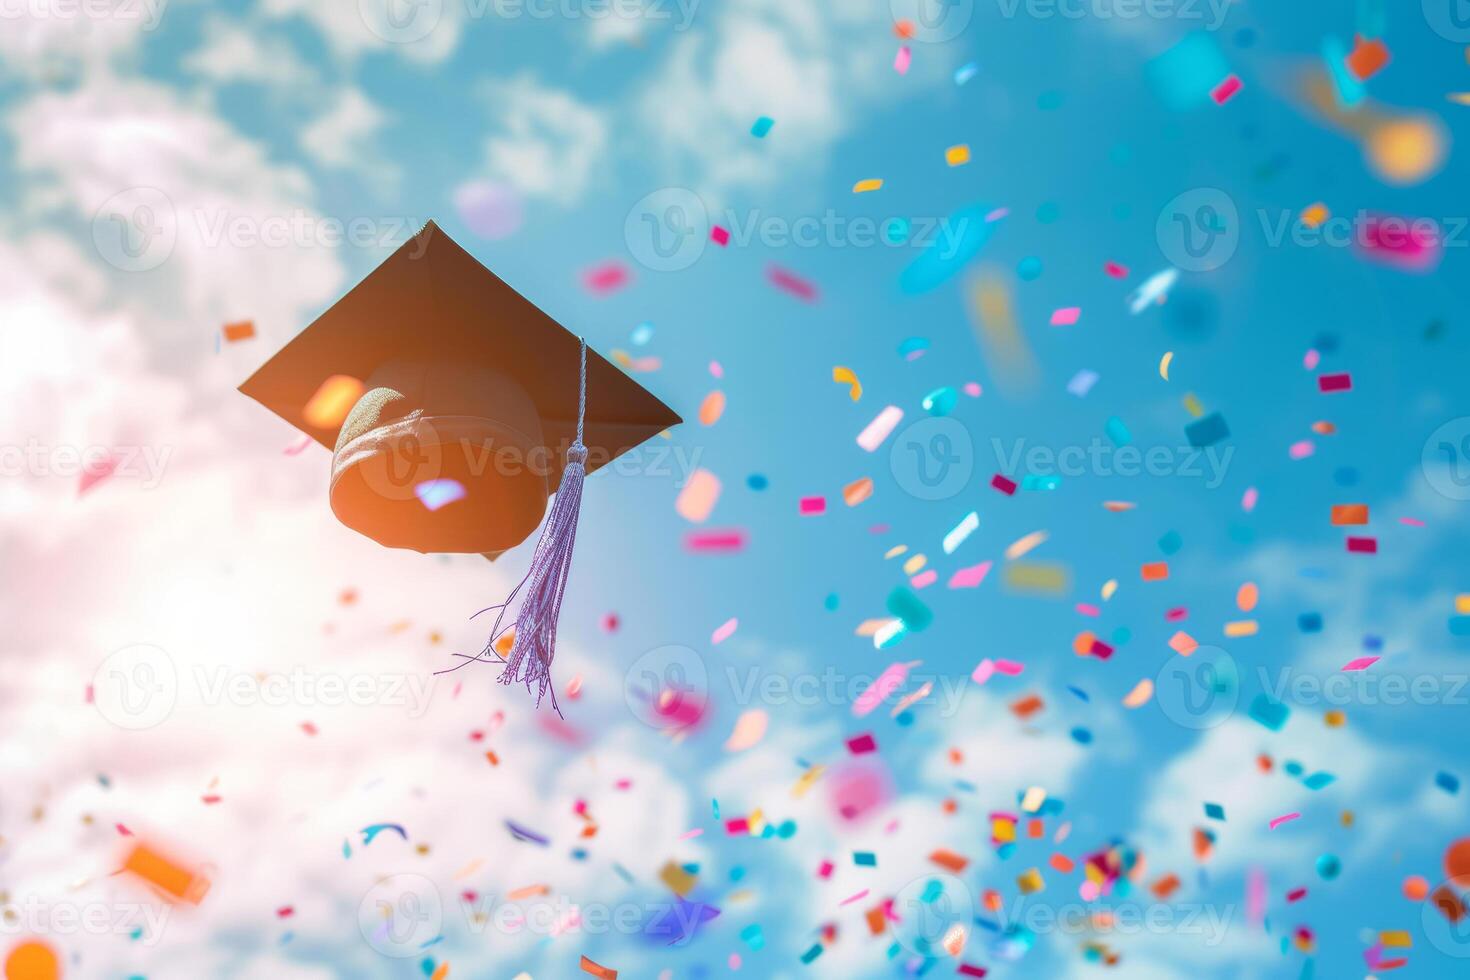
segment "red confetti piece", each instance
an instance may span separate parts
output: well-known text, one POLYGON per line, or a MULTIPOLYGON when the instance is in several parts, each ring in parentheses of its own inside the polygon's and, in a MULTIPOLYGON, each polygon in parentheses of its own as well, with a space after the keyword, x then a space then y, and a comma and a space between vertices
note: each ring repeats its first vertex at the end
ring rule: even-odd
POLYGON ((876 751, 877 747, 876 741, 871 733, 865 733, 846 740, 847 747, 851 754, 860 755, 876 751))
POLYGON ((767 277, 770 282, 779 289, 805 302, 815 302, 818 295, 817 287, 810 282, 779 266, 772 265, 767 268, 767 277))
POLYGON ((716 244, 721 247, 727 247, 730 237, 729 231, 720 225, 713 225, 710 231, 710 239, 716 244))
POLYGON ((992 487, 1007 495, 1014 495, 1018 485, 1013 481, 999 474, 995 474, 990 482, 992 487))
POLYGON ((1238 93, 1244 87, 1241 80, 1236 74, 1231 74, 1212 90, 1212 97, 1217 105, 1223 105, 1238 93))
POLYGON ((1348 391, 1352 389, 1352 382, 1350 373, 1340 373, 1336 374, 1325 374, 1318 377, 1319 390, 1324 393, 1342 391, 1348 391))
POLYGON ((1346 540, 1347 551, 1351 553, 1376 554, 1378 549, 1376 538, 1372 537, 1354 537, 1350 536, 1346 540))

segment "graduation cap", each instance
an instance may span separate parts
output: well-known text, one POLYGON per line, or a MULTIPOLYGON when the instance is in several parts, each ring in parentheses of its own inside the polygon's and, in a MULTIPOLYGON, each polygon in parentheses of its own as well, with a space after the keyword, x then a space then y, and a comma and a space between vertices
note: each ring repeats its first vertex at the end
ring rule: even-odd
POLYGON ((559 607, 572 553, 584 476, 681 420, 673 411, 474 259, 432 221, 251 376, 239 389, 333 452, 329 497, 339 521, 386 546, 428 553, 480 553, 492 558, 527 539, 542 520, 551 486, 558 490, 526 577, 501 606, 495 632, 478 660, 494 653, 502 619, 519 592, 526 590, 519 613, 507 627, 516 634, 501 680, 539 684, 538 701, 547 691, 559 607))

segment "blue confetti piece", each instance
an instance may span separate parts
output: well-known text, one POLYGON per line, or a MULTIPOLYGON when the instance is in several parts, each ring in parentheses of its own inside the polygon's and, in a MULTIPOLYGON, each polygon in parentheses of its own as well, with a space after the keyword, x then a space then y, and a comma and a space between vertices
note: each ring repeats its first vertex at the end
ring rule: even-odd
POLYGON ((1280 731, 1289 717, 1290 709, 1285 705, 1277 701, 1264 692, 1254 698, 1249 709, 1249 717, 1268 729, 1272 731, 1280 731))
POLYGON ((1323 620, 1320 613, 1312 612, 1304 613, 1298 615, 1298 626, 1300 631, 1304 633, 1316 633, 1321 632, 1323 625, 1323 620))
POLYGON ((1221 821, 1225 821, 1225 811, 1223 806, 1217 803, 1206 802, 1204 805, 1204 812, 1208 818, 1221 821))
POLYGON ((770 117, 766 116, 759 116, 752 125, 750 132, 755 138, 764 138, 770 131, 774 124, 774 120, 770 117))
POLYGON ((875 854, 871 852, 857 851, 852 854, 855 865, 862 867, 876 867, 877 863, 875 854))
POLYGON ((765 944, 762 927, 757 923, 752 923, 740 931, 740 937, 751 951, 760 951, 765 944))
POLYGON ((931 392, 924 397, 921 404, 924 410, 933 416, 940 417, 950 415, 958 401, 958 391, 952 387, 942 387, 931 392))
POLYGON ((955 211, 947 217, 940 231, 926 248, 901 274, 899 284, 902 291, 910 295, 927 292, 949 280, 975 257, 990 238, 999 220, 990 221, 988 216, 995 210, 991 205, 977 204, 955 211))
POLYGON ((1021 488, 1026 491, 1053 491, 1059 488, 1061 480, 1060 476, 1044 476, 1033 474, 1027 474, 1022 479, 1021 488))
POLYGON ((978 70, 978 65, 974 62, 970 62, 957 69, 954 73, 954 84, 957 86, 962 86, 976 74, 978 70))
POLYGON ((1451 773, 1440 771, 1435 775, 1435 782, 1436 786, 1453 795, 1458 793, 1460 786, 1460 780, 1451 773))
POLYGON ((747 486, 752 490, 758 492, 765 490, 769 486, 768 478, 762 474, 754 473, 747 476, 747 486))
POLYGON ((1090 703, 1090 697, 1084 690, 1074 686, 1068 686, 1067 690, 1084 702, 1090 703))
POLYGON ((1321 855, 1316 862, 1316 869, 1320 877, 1329 881, 1337 878, 1341 871, 1341 862, 1336 856, 1329 853, 1321 855))
POLYGON ((1204 448, 1215 444, 1229 437, 1230 431, 1222 415, 1213 413, 1185 426, 1185 436, 1193 448, 1204 448))
POLYGON ((1336 781, 1336 777, 1330 773, 1324 772, 1317 772, 1303 780, 1303 784, 1311 790, 1316 791, 1320 790, 1330 785, 1336 781))
POLYGON ((415 485, 415 494, 429 511, 434 512, 452 503, 462 499, 467 495, 466 489, 456 480, 446 478, 426 481, 415 485))
POLYGON ((1132 443, 1132 436, 1125 423, 1117 417, 1112 417, 1107 420, 1104 427, 1105 433, 1115 446, 1124 446, 1132 443))
POLYGON ((886 608, 891 614, 899 619, 907 630, 920 633, 933 622, 933 611, 906 587, 898 586, 887 597, 886 608))
POLYGON ((1084 745, 1092 744, 1093 739, 1093 735, 1088 729, 1080 727, 1076 727, 1071 730, 1070 734, 1072 739, 1079 744, 1084 745))

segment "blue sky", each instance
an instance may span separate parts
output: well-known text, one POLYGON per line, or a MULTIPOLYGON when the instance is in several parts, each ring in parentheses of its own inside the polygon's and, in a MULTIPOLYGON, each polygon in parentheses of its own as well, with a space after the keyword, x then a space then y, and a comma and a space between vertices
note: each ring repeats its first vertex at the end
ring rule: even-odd
POLYGON ((1470 233, 1460 188, 1469 38, 1437 5, 966 1, 818 6, 747 0, 679 5, 479 4, 313 4, 300 0, 69 9, 39 1, 10 11, 0 41, 0 298, 8 313, 0 371, 7 460, 0 510, 11 589, 1 830, 10 892, 53 915, 30 921, 79 977, 326 977, 575 976, 581 955, 633 977, 950 975, 964 962, 1003 976, 1359 976, 1381 932, 1410 932, 1403 977, 1461 976, 1470 945, 1403 889, 1406 878, 1445 881, 1444 850, 1468 831, 1464 764, 1470 648, 1463 634, 1470 422, 1460 297, 1470 233), (687 420, 588 486, 556 671, 570 731, 557 731, 488 672, 431 673, 484 640, 468 614, 499 597, 529 559, 529 545, 497 562, 383 551, 335 523, 324 496, 328 458, 233 388, 428 219, 602 353, 659 360, 634 375, 687 420), (122 824, 210 867, 211 895, 143 935, 56 926, 58 908, 99 908, 113 921, 157 903, 112 872, 122 824), (1378 33, 1392 54, 1353 108, 1312 103, 1325 41, 1378 33), (1382 215, 1434 220, 1444 244, 1431 270, 1403 270, 1358 246, 1382 215), (670 860, 696 877, 689 897, 722 910, 686 944, 640 934, 653 916, 684 912, 660 878, 670 860), (682 733, 654 723, 639 696, 649 672, 693 684, 706 717, 682 733), (880 650, 859 625, 889 619, 900 587, 933 612, 932 625, 880 650), (1044 788, 1044 836, 997 851, 990 821, 1044 788), (1114 847, 1142 857, 1131 885, 1080 892, 1083 858, 1114 847), (890 664, 915 662, 907 681, 873 714, 855 718, 851 700, 890 664), (674 505, 695 469, 721 481, 713 513, 696 527, 674 505), (455 204, 468 185, 515 203, 492 234, 455 204), (109 479, 79 494, 65 450, 126 458, 109 479), (875 813, 844 818, 838 788, 866 776, 887 789, 875 813), (402 943, 372 928, 380 898, 398 913, 439 905, 402 943), (1028 561, 1066 568, 1060 592, 1026 595, 1009 584, 1028 561), (1227 421, 1230 436, 1203 450, 1189 445, 1190 400, 1227 421), (970 860, 939 899, 923 903, 938 847, 970 860), (740 554, 692 554, 688 532, 742 528, 740 554), (179 680, 163 705, 127 688, 140 662, 179 680), (1002 349, 980 293, 1007 298, 1020 354, 1002 349), (951 275, 923 293, 901 287, 903 269, 927 254, 951 275), (1374 153, 1393 137, 1437 146, 1391 173, 1374 153), (904 419, 871 454, 855 440, 886 405, 904 419), (1160 82, 1169 51, 1190 51, 1206 82, 1160 82), (730 835, 724 821, 759 810, 789 836, 730 835), (364 679, 372 694, 337 704, 316 687, 325 676, 364 679), (871 937, 863 914, 887 899, 915 914, 871 937), (1130 313, 1129 294, 1173 268, 1167 300, 1130 313), (632 278, 610 294, 585 288, 583 273, 614 262, 632 278), (1053 490, 993 490, 994 474, 1061 478, 1053 490), (989 236, 969 263, 948 262, 947 247, 984 226, 989 236), (994 940, 1013 921, 1035 933, 1019 960, 994 940), (1290 709, 1278 731, 1250 717, 1261 694, 1290 709), (1333 526, 1332 506, 1367 504, 1367 527, 1333 526), (740 717, 766 726, 756 745, 725 746, 740 717), (772 285, 773 267, 815 286, 811 302, 772 285), (984 658, 1022 664, 1020 675, 969 679, 984 658), (1244 86, 1221 106, 1208 97, 1222 66, 1244 86), (979 527, 950 554, 940 542, 971 511, 979 527), (947 588, 955 571, 993 562, 977 588, 947 588), (1114 649, 1107 660, 1073 653, 1083 630, 1114 649), (506 819, 548 835, 547 848, 511 840, 506 819), (922 945, 928 940, 965 928, 960 957, 922 945), (221 345, 220 326, 246 318, 257 336, 221 345), (384 821, 407 828, 363 846, 359 828, 384 821), (927 680, 933 691, 895 719, 889 709, 927 680), (715 389, 727 406, 712 426, 696 418, 715 389), (857 402, 831 376, 840 364, 862 381, 857 402), (1008 706, 1032 693, 1046 705, 1023 722, 1008 706), (926 395, 956 389, 952 412, 927 412, 926 395), (865 477, 872 497, 849 508, 842 488, 865 477), (1180 658, 1169 643, 1182 630, 1205 648, 1180 658), (958 474, 931 493, 916 466, 958 474), (1112 967, 1086 959, 1089 941, 1122 956, 1112 967), (1046 890, 1024 896, 1017 880, 1035 866, 1046 890), (1318 378, 1345 373, 1352 390, 1323 394, 1318 378), (629 914, 636 928, 599 928, 597 914, 629 914), (791 791, 811 765, 827 767, 804 796, 791 791), (853 757, 846 741, 865 732, 879 751, 853 757), (1376 554, 1349 553, 1347 536, 1374 536, 1376 554), (1318 201, 1331 217, 1315 231, 1300 216, 1318 201), (1197 827, 1215 836, 1205 861, 1192 852, 1197 827), (1014 560, 1006 549, 1036 531, 1045 538, 1014 560), (514 927, 534 907, 559 926, 514 927), (1098 377, 1083 397, 1067 386, 1083 370, 1098 377), (1246 896, 1265 881, 1264 921, 1246 896), (512 924, 475 916, 505 904, 512 924))

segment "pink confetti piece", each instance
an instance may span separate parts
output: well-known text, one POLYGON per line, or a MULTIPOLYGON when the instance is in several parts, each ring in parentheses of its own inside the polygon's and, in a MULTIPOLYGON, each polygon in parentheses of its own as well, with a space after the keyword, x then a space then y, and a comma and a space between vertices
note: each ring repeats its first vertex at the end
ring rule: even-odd
POLYGON ((991 486, 995 489, 1009 496, 1014 495, 1018 485, 1013 481, 1000 474, 996 474, 992 477, 991 486))
POLYGON ((1286 900, 1289 904, 1299 901, 1307 895, 1307 889, 1303 887, 1298 887, 1287 892, 1286 896, 1286 900))
POLYGON ((1315 446, 1313 442, 1309 440, 1301 440, 1291 445, 1288 450, 1290 458, 1295 459, 1303 459, 1312 456, 1315 452, 1315 446))
POLYGON ((868 754, 877 750, 877 743, 872 733, 863 733, 847 740, 846 745, 850 753, 854 755, 868 754))
POLYGON ((1421 528, 1426 526, 1424 521, 1420 519, 1409 517, 1402 517, 1398 519, 1400 523, 1408 526, 1421 528))
POLYGON ((696 838, 703 835, 705 829, 701 828, 693 828, 679 835, 677 841, 684 841, 696 838))
POLYGON ((889 665, 872 684, 859 694, 853 703, 852 712, 855 717, 863 717, 874 710, 906 681, 909 671, 914 667, 919 665, 921 661, 896 662, 889 665))
POLYGON ((987 214, 985 219, 987 223, 992 223, 1008 216, 1009 212, 1009 207, 1001 207, 993 210, 987 214))
POLYGON ((1363 537, 1349 536, 1346 540, 1346 548, 1349 553, 1376 554, 1378 549, 1376 537, 1363 537))
POLYGON ((1128 268, 1112 261, 1107 261, 1104 265, 1104 271, 1110 277, 1117 279, 1125 278, 1129 272, 1128 268))
POLYGON ((1059 308, 1052 313, 1050 321, 1050 325, 1055 326, 1067 326, 1076 324, 1080 316, 1081 311, 1081 307, 1071 307, 1069 308, 1059 308))
POLYGON ((1324 374, 1317 377, 1320 392, 1327 393, 1352 390, 1352 384, 1351 373, 1324 374))
POLYGON ((1096 605, 1084 603, 1077 603, 1075 609, 1079 614, 1091 617, 1100 617, 1100 609, 1096 605))
POLYGON ((1213 89, 1211 95, 1217 105, 1223 105, 1238 93, 1243 88, 1243 83, 1237 75, 1231 74, 1213 89))
POLYGON ((906 45, 900 47, 896 54, 893 65, 895 71, 901 75, 905 75, 909 69, 912 56, 911 49, 906 45))
POLYGON ((724 376, 724 370, 720 362, 716 361, 711 361, 708 366, 709 373, 716 379, 722 379, 724 376))
POLYGON ((1299 812, 1292 812, 1287 814, 1274 818, 1269 821, 1269 829, 1274 830, 1286 823, 1299 819, 1301 815, 1299 812))
POLYGON ((289 456, 297 456, 315 441, 310 436, 303 436, 299 441, 283 449, 283 454, 289 456))
POLYGON ((835 868, 834 863, 830 860, 823 860, 818 868, 817 876, 825 880, 829 880, 835 868))
POLYGON ((987 575, 992 565, 991 561, 987 560, 978 564, 957 570, 950 578, 947 583, 948 589, 974 588, 980 585, 987 575))
POLYGON ((839 903, 839 907, 844 907, 861 900, 870 894, 870 890, 866 888, 844 899, 839 903))
POLYGON ((684 540, 686 550, 696 553, 735 553, 743 550, 747 542, 746 532, 742 529, 726 529, 688 533, 684 540))
POLYGON ((910 580, 911 586, 916 589, 921 589, 929 586, 938 580, 938 572, 932 569, 928 569, 914 576, 910 580))
POLYGON ((1241 504, 1242 509, 1247 512, 1252 512, 1258 501, 1259 497, 1258 490, 1254 487, 1247 488, 1242 497, 1241 504))
POLYGON ((993 661, 988 658, 981 661, 974 670, 971 675, 971 680, 977 684, 985 685, 995 672, 995 666, 993 661))
POLYGON ((968 396, 977 398, 982 395, 983 390, 981 385, 977 382, 971 381, 964 384, 961 390, 968 396))
POLYGON ((896 703, 890 713, 890 717, 896 717, 915 703, 929 696, 932 691, 933 682, 927 682, 918 689, 896 703))
POLYGON ((895 406, 889 405, 880 411, 876 417, 864 428, 857 438, 858 445, 867 452, 874 452, 892 432, 904 415, 903 411, 895 406))
POLYGON ((627 285, 632 280, 631 271, 619 260, 612 260, 592 267, 583 272, 582 281, 585 288, 596 295, 608 295, 627 285))
POLYGON ((825 496, 808 496, 799 499, 799 513, 804 516, 813 516, 825 514, 827 506, 825 496))
POLYGON ((710 239, 721 247, 726 247, 730 239, 730 232, 722 226, 718 225, 713 225, 710 230, 710 239))
POLYGON ((1006 676, 1018 676, 1024 672, 1024 665, 1018 662, 1005 659, 996 658, 994 662, 995 671, 1006 676))
POLYGON ((721 494, 721 482, 713 473, 704 469, 697 469, 690 476, 687 482, 676 498, 675 509, 680 516, 692 523, 703 523, 709 517, 721 494))
POLYGON ((1268 895, 1268 886, 1265 872, 1258 868, 1253 868, 1248 872, 1247 883, 1246 908, 1246 917, 1248 922, 1253 925, 1259 925, 1264 921, 1268 895))
POLYGON ((711 636, 711 645, 718 645, 735 633, 738 627, 738 619, 733 617, 716 629, 711 636))
POLYGON ((77 495, 80 497, 99 484, 110 478, 116 470, 120 462, 120 458, 108 451, 106 457, 96 462, 85 465, 79 477, 77 495))
POLYGON ((1320 362, 1320 353, 1314 349, 1309 349, 1304 356, 1303 361, 1304 368, 1308 371, 1315 370, 1320 362))
POLYGON ((1365 670, 1380 660, 1380 656, 1364 656, 1352 660, 1341 668, 1343 672, 1353 672, 1365 670))
POLYGON ((777 288, 805 302, 815 302, 818 295, 817 287, 810 282, 779 266, 773 264, 767 268, 767 278, 777 288))

